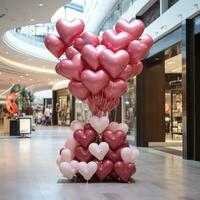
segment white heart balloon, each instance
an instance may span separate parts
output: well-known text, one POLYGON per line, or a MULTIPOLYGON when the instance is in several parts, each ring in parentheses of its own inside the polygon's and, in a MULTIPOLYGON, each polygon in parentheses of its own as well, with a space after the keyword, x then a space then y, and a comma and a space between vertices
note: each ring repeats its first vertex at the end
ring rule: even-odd
POLYGON ((70 149, 69 149, 66 148, 62 150, 61 155, 62 160, 66 162, 70 162, 72 159, 72 153, 70 149))
POLYGON ((60 170, 64 177, 68 178, 70 180, 74 177, 77 171, 76 168, 73 167, 70 163, 66 162, 62 162, 59 167, 60 170))
POLYGON ((70 163, 71 166, 74 170, 75 168, 76 173, 77 171, 77 167, 79 162, 76 160, 72 160, 70 163))
POLYGON ((111 122, 108 127, 108 129, 114 132, 116 131, 120 131, 119 130, 124 132, 125 133, 129 132, 128 131, 128 125, 124 123, 111 122))
POLYGON ((94 156, 99 160, 103 160, 107 153, 108 153, 109 149, 109 145, 105 142, 101 142, 99 145, 96 143, 92 143, 89 145, 89 149, 90 153, 94 156))
POLYGON ((129 163, 134 163, 139 156, 139 151, 136 147, 132 146, 133 147, 128 147, 122 148, 121 153, 121 157, 124 162, 124 163, 128 164, 129 163))
POLYGON ((101 117, 96 116, 92 116, 89 120, 89 122, 94 129, 99 133, 101 133, 108 127, 109 123, 109 121, 108 117, 105 116, 101 117))
POLYGON ((71 122, 70 126, 73 132, 74 132, 79 129, 83 129, 83 127, 82 123, 81 123, 77 120, 75 120, 71 122))
POLYGON ((92 161, 88 163, 84 162, 82 162, 78 163, 77 167, 78 171, 84 178, 84 179, 88 181, 89 180, 90 180, 97 170, 97 164, 93 161, 92 161))

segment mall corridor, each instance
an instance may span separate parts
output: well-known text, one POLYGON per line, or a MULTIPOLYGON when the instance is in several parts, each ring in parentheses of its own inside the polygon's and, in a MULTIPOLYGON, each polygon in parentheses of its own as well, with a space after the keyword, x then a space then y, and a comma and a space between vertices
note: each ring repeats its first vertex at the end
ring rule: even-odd
POLYGON ((41 127, 29 138, 22 139, 16 138, 0 138, 0 199, 3 200, 75 200, 198 200, 200 196, 200 192, 199 188, 200 182, 200 163, 195 161, 190 161, 184 160, 180 157, 146 148, 140 148, 141 155, 136 164, 137 168, 137 172, 134 176, 134 182, 128 184, 120 183, 59 183, 59 180, 63 178, 58 169, 55 163, 55 159, 59 150, 66 138, 70 133, 69 128, 47 127, 41 127))

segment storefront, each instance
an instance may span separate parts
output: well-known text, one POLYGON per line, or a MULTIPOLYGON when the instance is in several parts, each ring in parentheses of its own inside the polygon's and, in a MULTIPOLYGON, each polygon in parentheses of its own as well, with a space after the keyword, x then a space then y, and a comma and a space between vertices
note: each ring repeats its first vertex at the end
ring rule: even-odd
POLYGON ((136 98, 137 102, 136 106, 137 110, 137 146, 166 146, 179 151, 182 152, 183 157, 187 159, 200 160, 200 150, 199 146, 200 142, 200 91, 199 92, 200 84, 199 78, 200 74, 200 22, 200 16, 193 19, 187 19, 182 25, 172 32, 159 40, 155 42, 154 46, 150 52, 148 57, 144 62, 144 70, 142 74, 137 77, 136 85, 137 89, 136 91, 137 95, 136 98))

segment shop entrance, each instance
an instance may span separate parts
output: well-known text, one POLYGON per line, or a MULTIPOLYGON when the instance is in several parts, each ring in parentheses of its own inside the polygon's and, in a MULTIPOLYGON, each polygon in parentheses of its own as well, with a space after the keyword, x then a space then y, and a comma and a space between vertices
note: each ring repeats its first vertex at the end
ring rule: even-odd
POLYGON ((173 149, 175 151, 182 151, 183 125, 182 104, 182 96, 183 92, 182 85, 182 59, 181 48, 180 44, 177 44, 172 47, 166 50, 165 51, 165 138, 166 146, 169 148, 173 149))

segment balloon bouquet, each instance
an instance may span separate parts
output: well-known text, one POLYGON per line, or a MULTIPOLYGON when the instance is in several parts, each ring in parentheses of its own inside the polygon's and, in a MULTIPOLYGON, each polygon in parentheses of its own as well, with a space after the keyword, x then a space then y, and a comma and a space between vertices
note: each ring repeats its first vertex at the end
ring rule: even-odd
POLYGON ((131 22, 122 19, 117 22, 114 30, 106 30, 101 37, 90 32, 83 32, 85 26, 83 21, 78 19, 68 22, 62 18, 56 22, 56 27, 59 37, 55 35, 47 35, 44 42, 47 48, 52 54, 58 58, 65 53, 66 58, 60 60, 55 69, 58 74, 65 77, 70 80, 68 87, 72 95, 87 103, 92 114, 88 122, 84 125, 76 120, 71 123, 73 134, 68 138, 60 152, 60 154, 57 159, 57 163, 63 176, 70 180, 78 177, 82 177, 87 181, 94 179, 99 181, 110 180, 128 182, 136 170, 135 161, 140 154, 136 147, 130 147, 126 138, 128 127, 125 123, 109 122, 108 115, 111 111, 118 106, 121 96, 127 92, 127 80, 141 73, 143 69, 142 59, 144 59, 153 44, 153 39, 147 34, 142 34, 145 28, 142 20, 135 20, 131 22))

